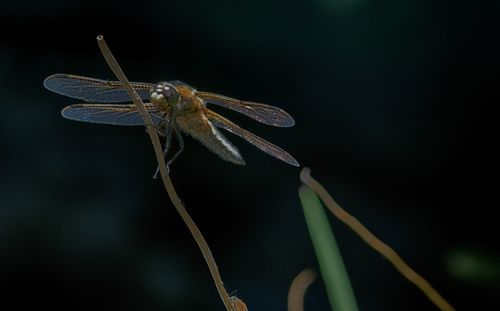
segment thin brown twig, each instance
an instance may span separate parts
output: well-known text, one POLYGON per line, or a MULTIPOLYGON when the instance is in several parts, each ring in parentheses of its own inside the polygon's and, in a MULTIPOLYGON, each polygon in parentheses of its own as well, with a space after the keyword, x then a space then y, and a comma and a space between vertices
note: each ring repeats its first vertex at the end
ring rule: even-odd
POLYGON ((248 311, 248 309, 245 303, 239 298, 233 295, 233 296, 230 297, 231 302, 234 307, 237 311, 248 311))
POLYGON ((449 311, 455 310, 431 285, 431 284, 409 267, 407 263, 389 246, 380 240, 353 216, 339 206, 337 202, 333 199, 320 183, 310 176, 310 168, 304 168, 301 172, 300 177, 301 181, 315 191, 328 208, 335 216, 349 227, 370 246, 390 261, 393 266, 406 278, 420 289, 439 309, 449 311))
POLYGON ((303 270, 295 277, 290 286, 288 294, 288 311, 304 311, 304 301, 305 293, 309 286, 313 283, 317 276, 315 271, 311 268, 307 268, 303 270))
POLYGON ((148 133, 153 145, 163 183, 172 202, 183 220, 186 224, 202 253, 207 264, 220 296, 227 310, 232 311, 237 311, 231 302, 230 297, 225 288, 220 275, 217 265, 208 245, 202 234, 192 219, 183 205, 175 190, 172 182, 167 172, 166 166, 160 141, 155 127, 150 116, 147 112, 142 101, 135 90, 130 84, 108 47, 102 35, 97 36, 98 45, 106 61, 113 72, 124 86, 128 94, 136 106, 145 123, 148 133))

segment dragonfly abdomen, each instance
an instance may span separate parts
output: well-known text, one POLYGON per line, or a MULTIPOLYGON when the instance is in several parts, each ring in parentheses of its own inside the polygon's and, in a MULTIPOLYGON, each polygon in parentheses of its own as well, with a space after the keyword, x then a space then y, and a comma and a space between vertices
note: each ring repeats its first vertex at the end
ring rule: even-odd
POLYGON ((198 113, 193 113, 177 117, 176 120, 181 130, 199 141, 210 150, 225 160, 240 165, 245 165, 245 162, 242 157, 237 148, 213 125, 206 118, 201 111, 198 113))

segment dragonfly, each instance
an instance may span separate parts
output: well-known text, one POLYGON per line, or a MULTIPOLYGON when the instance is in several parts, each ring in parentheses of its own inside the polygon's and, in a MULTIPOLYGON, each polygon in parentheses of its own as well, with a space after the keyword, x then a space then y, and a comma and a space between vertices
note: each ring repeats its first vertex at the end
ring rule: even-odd
MULTIPOLYGON (((245 101, 210 92, 198 91, 193 87, 181 81, 174 80, 154 83, 134 82, 130 83, 145 103, 145 108, 151 116, 154 124, 160 135, 165 136, 164 156, 166 160, 174 133, 180 148, 167 162, 167 169, 184 149, 183 133, 188 134, 202 143, 205 147, 225 160, 238 165, 246 165, 238 149, 218 129, 223 129, 244 139, 266 153, 293 166, 299 166, 297 160, 283 149, 244 129, 217 113, 206 107, 211 104, 235 111, 262 123, 277 127, 292 127, 295 123, 294 119, 285 111, 277 107, 260 103, 245 101)), ((94 123, 127 126, 145 126, 143 119, 137 110, 135 104, 127 104, 131 99, 122 83, 118 81, 105 80, 69 74, 54 74, 44 79, 44 87, 53 92, 86 102, 67 106, 61 112, 63 117, 72 120, 94 123)), ((159 173, 157 169, 155 176, 159 173)))

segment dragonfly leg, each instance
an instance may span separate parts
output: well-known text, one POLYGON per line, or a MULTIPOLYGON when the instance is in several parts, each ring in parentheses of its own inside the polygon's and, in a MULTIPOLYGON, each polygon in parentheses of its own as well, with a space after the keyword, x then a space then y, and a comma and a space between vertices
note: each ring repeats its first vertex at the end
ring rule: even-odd
MULTIPOLYGON (((169 125, 170 122, 167 120, 163 120, 157 124, 156 124, 151 125, 157 132, 159 135, 165 137, 166 135, 166 129, 168 129, 169 125)), ((147 129, 146 127, 145 132, 148 132, 148 128, 147 129)))
MULTIPOLYGON (((166 159, 168 154, 168 152, 170 149, 171 142, 172 138, 172 126, 169 126, 168 131, 167 129, 165 137, 166 136, 163 154, 164 159, 166 159)), ((156 179, 159 173, 160 168, 158 166, 153 176, 154 179, 156 179)), ((169 174, 169 168, 167 164, 167 174, 169 174)))
MULTIPOLYGON (((165 136, 165 130, 162 126, 158 125, 153 125, 153 127, 157 132, 160 136, 165 136)), ((146 128, 146 132, 148 131, 146 128)))
MULTIPOLYGON (((150 114, 151 118, 152 118, 153 124, 149 126, 154 128, 160 136, 165 137, 166 135, 166 130, 170 125, 170 123, 168 119, 159 116, 154 114, 150 114)), ((149 130, 146 126, 145 132, 146 132, 150 131, 149 130)))
POLYGON ((172 126, 174 131, 176 134, 177 139, 179 143, 179 149, 174 155, 167 163, 167 172, 169 169, 169 167, 172 162, 181 154, 184 148, 184 141, 181 133, 176 122, 174 121, 172 126))
MULTIPOLYGON (((162 128, 160 128, 161 134, 166 137, 163 155, 164 159, 166 160, 171 143, 172 139, 172 131, 174 130, 173 125, 174 127, 175 122, 164 120, 162 126, 162 128)), ((155 180, 158 176, 160 170, 158 166, 153 176, 155 180)), ((166 167, 167 171, 167 174, 169 174, 169 166, 167 163, 166 167)), ((175 116, 175 110, 172 114, 172 121, 175 116)), ((167 162, 170 163, 171 161, 167 162)))

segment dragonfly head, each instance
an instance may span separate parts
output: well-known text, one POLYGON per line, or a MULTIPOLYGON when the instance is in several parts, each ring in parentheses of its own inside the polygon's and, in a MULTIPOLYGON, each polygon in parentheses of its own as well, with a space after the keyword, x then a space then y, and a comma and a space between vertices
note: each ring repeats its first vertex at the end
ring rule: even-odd
POLYGON ((176 105, 180 102, 180 96, 176 88, 171 84, 167 82, 160 82, 153 86, 150 90, 150 94, 151 102, 159 104, 167 108, 172 107, 176 105))

